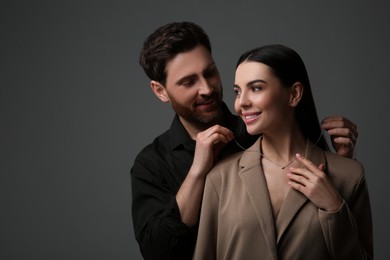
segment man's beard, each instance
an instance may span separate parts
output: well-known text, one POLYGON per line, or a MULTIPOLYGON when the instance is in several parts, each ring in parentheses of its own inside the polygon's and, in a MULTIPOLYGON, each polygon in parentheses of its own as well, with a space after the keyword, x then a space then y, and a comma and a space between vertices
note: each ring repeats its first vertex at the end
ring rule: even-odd
POLYGON ((204 130, 216 124, 221 124, 223 118, 222 107, 222 99, 221 94, 213 92, 213 94, 207 97, 198 98, 194 103, 189 106, 184 106, 178 103, 173 99, 171 97, 171 105, 174 111, 181 117, 187 121, 192 124, 197 128, 201 130, 204 130), (213 105, 206 111, 201 110, 197 109, 198 106, 207 102, 210 102, 212 99, 213 105))

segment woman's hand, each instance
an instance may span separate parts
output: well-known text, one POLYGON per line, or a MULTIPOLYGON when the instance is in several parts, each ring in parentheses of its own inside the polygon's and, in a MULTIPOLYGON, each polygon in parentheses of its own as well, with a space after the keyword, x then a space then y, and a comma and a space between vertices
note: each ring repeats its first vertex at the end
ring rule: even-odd
POLYGON ((299 154, 296 155, 298 160, 306 167, 302 168, 298 168, 290 167, 290 171, 287 175, 289 179, 288 185, 295 189, 303 194, 310 200, 319 208, 328 212, 333 212, 337 211, 341 207, 343 203, 343 199, 333 185, 324 171, 324 165, 320 164, 318 167, 310 161, 299 154))

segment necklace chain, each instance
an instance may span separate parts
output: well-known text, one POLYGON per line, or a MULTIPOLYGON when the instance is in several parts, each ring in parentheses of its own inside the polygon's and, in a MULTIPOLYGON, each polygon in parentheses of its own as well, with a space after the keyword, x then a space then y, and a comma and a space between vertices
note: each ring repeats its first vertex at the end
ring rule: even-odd
MULTIPOLYGON (((245 151, 254 152, 258 152, 261 156, 263 158, 267 160, 273 164, 277 166, 283 170, 288 166, 292 164, 296 159, 296 157, 292 160, 286 164, 285 165, 281 165, 278 163, 272 160, 265 156, 264 155, 264 154, 259 151, 255 150, 250 150, 246 149, 238 143, 236 139, 234 139, 236 144, 242 149, 245 151)), ((318 145, 317 144, 321 138, 323 134, 322 130, 321 133, 318 139, 315 144, 308 146, 308 139, 306 139, 305 153, 304 156, 306 156, 307 150, 307 148, 312 147, 316 145, 318 145)), ((259 137, 262 138, 262 137, 263 136, 259 137)))
POLYGON ((259 152, 262 157, 267 160, 273 164, 277 166, 283 170, 288 166, 292 164, 296 159, 296 157, 285 165, 281 165, 278 163, 266 157, 260 152, 259 152))

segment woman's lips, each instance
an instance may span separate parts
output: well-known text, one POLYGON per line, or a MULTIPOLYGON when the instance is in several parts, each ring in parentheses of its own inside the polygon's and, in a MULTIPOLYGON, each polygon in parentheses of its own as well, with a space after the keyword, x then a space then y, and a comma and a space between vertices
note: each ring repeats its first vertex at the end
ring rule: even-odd
POLYGON ((245 124, 250 124, 257 120, 261 113, 259 112, 257 113, 243 113, 242 115, 243 121, 244 119, 245 124))

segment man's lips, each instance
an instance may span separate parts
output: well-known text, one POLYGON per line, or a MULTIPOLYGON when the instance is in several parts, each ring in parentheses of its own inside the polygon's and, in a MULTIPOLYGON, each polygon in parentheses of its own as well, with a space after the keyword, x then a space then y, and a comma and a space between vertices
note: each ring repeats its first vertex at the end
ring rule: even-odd
POLYGON ((216 104, 215 99, 211 99, 209 100, 198 102, 195 104, 195 107, 200 108, 208 109, 213 108, 216 104))
POLYGON ((212 103, 213 103, 214 100, 207 100, 209 101, 205 101, 196 103, 196 106, 208 105, 212 103))

